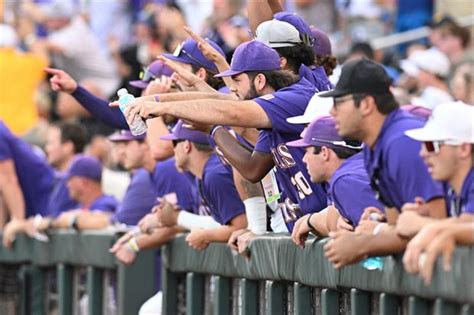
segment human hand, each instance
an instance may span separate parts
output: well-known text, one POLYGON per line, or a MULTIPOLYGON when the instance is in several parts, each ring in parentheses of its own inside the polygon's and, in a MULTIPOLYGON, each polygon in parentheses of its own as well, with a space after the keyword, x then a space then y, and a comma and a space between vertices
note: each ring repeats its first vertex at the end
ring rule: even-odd
POLYGON ((196 250, 202 250, 206 248, 209 244, 208 240, 207 242, 206 231, 202 229, 196 229, 194 230, 193 230, 187 235, 186 240, 189 246, 190 246, 196 250))
POLYGON ((172 90, 174 83, 172 79, 170 77, 162 75, 161 78, 157 78, 153 80, 150 81, 143 94, 145 96, 153 95, 163 93, 168 93, 172 90))
POLYGON ((12 245, 15 240, 18 233, 22 231, 25 221, 23 220, 16 219, 12 219, 12 220, 8 222, 4 228, 2 238, 3 236, 3 246, 6 248, 11 248, 12 245))
POLYGON ((418 213, 414 211, 406 210, 399 215, 396 224, 396 230, 399 235, 403 237, 410 238, 412 237, 422 229, 424 220, 418 213))
MULTIPOLYGON (((204 56, 209 60, 215 63, 215 64, 225 62, 225 57, 221 55, 218 51, 203 38, 197 34, 188 26, 187 26, 183 28, 189 36, 198 43, 198 47, 204 56)), ((227 67, 230 68, 230 66, 227 67)))
POLYGON ((336 226, 337 230, 344 230, 352 232, 354 231, 354 227, 351 225, 347 219, 341 216, 339 216, 337 221, 337 225, 336 226))
POLYGON ((246 228, 242 228, 244 229, 240 229, 233 231, 227 243, 228 246, 232 249, 236 251, 238 251, 238 237, 250 231, 246 228))
POLYGON ((443 255, 443 269, 447 272, 451 270, 451 265, 452 257, 454 250, 456 246, 456 241, 454 236, 448 230, 436 236, 432 242, 428 244, 426 251, 424 253, 424 258, 419 261, 420 275, 423 279, 425 283, 425 285, 429 285, 431 283, 434 266, 436 263, 438 255, 443 255))
POLYGON ((375 207, 369 207, 365 208, 363 213, 361 216, 360 221, 367 220, 377 221, 380 222, 384 222, 386 221, 386 217, 385 213, 381 210, 375 207))
POLYGON ((329 261, 333 264, 336 269, 338 269, 344 266, 358 262, 367 257, 363 252, 362 248, 368 240, 369 235, 352 233, 344 230, 333 232, 329 232, 330 240, 324 246, 325 255, 329 261))
POLYGON ((248 258, 250 257, 250 251, 248 247, 251 241, 257 237, 257 235, 250 231, 246 231, 248 232, 242 234, 239 236, 237 241, 238 249, 239 254, 240 254, 248 258))
POLYGON ((137 255, 133 250, 129 248, 128 244, 124 244, 119 247, 115 253, 115 256, 117 260, 124 264, 128 266, 134 263, 135 260, 137 255))
POLYGON ((422 229, 407 245, 403 258, 403 263, 406 271, 410 273, 419 273, 419 266, 420 256, 422 252, 426 249, 428 245, 436 236, 441 231, 441 227, 436 224, 430 224, 422 229))
POLYGON ((65 71, 53 68, 44 68, 44 71, 49 74, 54 75, 50 79, 50 84, 53 91, 59 92, 59 91, 71 94, 77 89, 77 82, 67 73, 65 71))
MULTIPOLYGON (((152 212, 144 216, 138 223, 140 230, 143 233, 149 234, 155 228, 162 226, 156 214, 156 212, 152 212)), ((156 205, 153 209, 158 208, 156 205)))
POLYGON ((308 225, 308 221, 310 214, 308 214, 298 219, 295 224, 293 230, 291 237, 294 243, 303 249, 305 246, 305 242, 308 236, 310 231, 311 231, 308 225))
POLYGON ((110 252, 115 254, 119 249, 122 246, 128 242, 134 235, 132 232, 127 232, 119 238, 109 250, 110 252))
POLYGON ((177 223, 179 212, 178 208, 174 205, 163 198, 160 202, 159 206, 157 208, 156 215, 158 219, 162 226, 166 226, 170 227, 178 225, 177 224, 177 223))

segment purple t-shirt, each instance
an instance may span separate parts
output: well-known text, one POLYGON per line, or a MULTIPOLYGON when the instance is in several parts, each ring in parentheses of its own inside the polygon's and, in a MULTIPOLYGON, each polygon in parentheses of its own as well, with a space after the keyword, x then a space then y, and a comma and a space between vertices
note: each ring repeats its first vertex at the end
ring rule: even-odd
POLYGON ((115 197, 114 197, 110 195, 102 195, 93 202, 88 208, 83 206, 84 205, 80 205, 78 206, 82 209, 86 209, 90 211, 98 211, 111 212, 115 212, 115 211, 118 206, 118 202, 115 197))
POLYGON ((364 165, 363 154, 359 153, 344 161, 332 176, 329 185, 328 194, 334 205, 342 216, 350 221, 354 227, 358 225, 361 216, 365 208, 372 206, 384 210, 383 206, 375 197, 375 193, 370 186, 369 178, 364 165))
POLYGON ((62 212, 78 208, 79 204, 74 200, 70 196, 69 191, 67 187, 67 181, 64 173, 59 172, 55 172, 55 180, 54 187, 50 195, 47 209, 49 215, 55 217, 59 216, 62 212))
POLYGON ((212 154, 209 158, 204 167, 202 180, 197 179, 197 183, 200 195, 206 205, 210 210, 213 219, 223 225, 228 224, 231 220, 237 216, 245 213, 245 207, 238 193, 234 184, 232 170, 230 166, 225 166, 219 159, 216 154, 212 154))
POLYGON ((12 160, 15 166, 16 175, 18 179, 20 187, 24 195, 25 207, 25 213, 26 217, 38 214, 45 216, 48 215, 48 205, 49 197, 53 188, 54 182, 54 172, 45 159, 34 151, 34 149, 26 142, 13 135, 2 121, 0 121, 0 161, 12 160))
POLYGON ((145 168, 141 168, 134 171, 131 178, 131 181, 127 189, 122 202, 119 205, 111 220, 113 222, 117 222, 129 225, 136 225, 140 219, 144 217, 152 208, 156 202, 156 194, 151 181, 150 173, 145 168))
POLYGON ((321 185, 311 182, 305 165, 302 160, 305 153, 304 149, 286 146, 287 142, 299 139, 304 127, 303 125, 287 123, 286 118, 302 115, 316 90, 312 84, 303 78, 297 83, 273 93, 254 99, 266 113, 272 124, 272 129, 262 129, 255 147, 256 151, 272 154, 276 167, 276 177, 282 191, 286 193, 289 200, 280 200, 286 204, 290 203, 291 207, 283 207, 285 210, 283 215, 288 228, 291 232, 296 220, 303 215, 312 212, 316 212, 326 208, 326 193, 321 185))
POLYGON ((397 109, 388 115, 385 120, 373 150, 365 146, 363 151, 364 155, 365 165, 371 181, 371 185, 380 201, 388 207, 396 207, 399 211, 403 204, 414 201, 415 197, 420 197, 427 201, 443 196, 443 189, 441 183, 434 181, 430 175, 425 164, 419 155, 421 143, 410 138, 405 135, 406 130, 414 129, 423 127, 424 123, 412 115, 401 110, 397 109))
POLYGON ((474 168, 471 169, 464 181, 462 186, 461 193, 458 197, 453 189, 448 185, 447 194, 447 204, 449 215, 453 217, 458 216, 464 213, 474 214, 474 168))
POLYGON ((176 167, 174 157, 161 162, 157 162, 154 171, 151 175, 151 179, 152 185, 155 191, 156 197, 160 198, 165 197, 168 195, 175 195, 178 200, 168 200, 168 201, 177 203, 181 209, 192 209, 194 204, 193 201, 192 188, 189 181, 185 174, 179 172, 176 167))

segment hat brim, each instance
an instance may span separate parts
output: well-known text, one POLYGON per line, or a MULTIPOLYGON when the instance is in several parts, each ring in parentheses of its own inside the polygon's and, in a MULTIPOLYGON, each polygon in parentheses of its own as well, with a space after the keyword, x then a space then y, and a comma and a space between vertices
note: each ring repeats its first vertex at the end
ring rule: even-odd
POLYGON ((228 77, 237 75, 242 73, 245 71, 234 70, 230 69, 225 71, 224 71, 215 75, 214 77, 228 77))
POLYGON ((287 146, 296 147, 307 147, 312 145, 313 144, 309 144, 302 139, 298 139, 300 140, 297 140, 286 143, 287 146))
POLYGON ((169 133, 171 134, 165 135, 160 137, 161 140, 167 140, 171 141, 175 140, 179 140, 178 136, 177 138, 173 133, 169 133))
POLYGON ((421 142, 432 141, 440 141, 447 140, 445 136, 441 135, 438 131, 433 128, 428 127, 427 128, 425 124, 425 127, 416 129, 408 130, 404 134, 413 139, 421 142))
POLYGON ((188 58, 185 54, 181 54, 180 56, 175 56, 174 54, 168 53, 164 53, 161 55, 171 60, 184 63, 187 64, 192 64, 199 67, 201 67, 203 66, 195 63, 192 59, 188 58))
POLYGON ((136 88, 143 89, 147 88, 147 87, 149 84, 149 82, 147 82, 140 80, 133 80, 135 81, 131 81, 127 82, 130 83, 128 84, 136 88))
POLYGON ((415 64, 413 61, 405 59, 405 60, 400 61, 400 68, 401 68, 403 72, 412 77, 417 77, 420 71, 419 67, 415 65, 415 64))
POLYGON ((349 94, 353 93, 353 91, 345 89, 339 89, 335 88, 334 90, 319 94, 317 94, 321 97, 340 97, 349 94))
POLYGON ((286 119, 288 123, 293 124, 308 124, 312 122, 312 117, 311 117, 307 115, 302 115, 298 116, 290 117, 286 119))

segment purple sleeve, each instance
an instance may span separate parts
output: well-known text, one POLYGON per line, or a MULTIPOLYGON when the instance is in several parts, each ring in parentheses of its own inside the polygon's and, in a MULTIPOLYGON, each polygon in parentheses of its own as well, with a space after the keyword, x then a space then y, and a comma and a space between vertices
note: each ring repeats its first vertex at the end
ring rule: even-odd
MULTIPOLYGON (((0 135, 0 161, 2 161, 12 159, 12 152, 10 147, 7 142, 6 138, 1 134, 0 135)), ((1 132, 3 130, 1 129, 0 129, 1 132)), ((2 127, 1 125, 0 128, 2 127)))
POLYGON ((272 124, 272 130, 281 133, 295 133, 299 134, 304 130, 304 126, 300 124, 291 124, 287 122, 287 118, 295 116, 303 115, 310 98, 304 97, 305 93, 301 93, 302 95, 288 91, 283 92, 278 92, 260 97, 253 100, 265 111, 272 124), (293 100, 290 102, 287 100, 293 100))
POLYGON ((238 194, 234 184, 232 176, 225 172, 217 172, 206 178, 210 198, 216 211, 218 211, 221 220, 220 224, 227 224, 234 218, 245 213, 245 207, 238 194))
POLYGON ((462 210, 462 213, 465 213, 474 214, 474 180, 473 180, 469 189, 468 195, 468 199, 462 210))
POLYGON ((271 152, 271 146, 269 136, 269 132, 265 131, 266 130, 261 130, 259 133, 258 137, 257 142, 254 149, 256 151, 270 154, 271 152))
POLYGON ((97 200, 91 205, 90 210, 93 211, 98 211, 115 212, 116 209, 118 205, 118 201, 112 196, 103 196, 97 200))
POLYGON ((438 182, 434 181, 429 173, 425 164, 419 155, 421 144, 414 140, 405 136, 392 143, 387 152, 387 157, 390 176, 397 185, 398 191, 402 200, 409 202, 413 201, 416 197, 420 197, 427 201, 444 196, 442 185, 438 182))
POLYGON ((128 125, 125 118, 119 108, 113 108, 108 106, 108 102, 93 95, 85 89, 80 86, 78 86, 76 90, 71 94, 85 109, 91 113, 93 117, 100 120, 104 123, 114 128, 121 129, 129 129, 128 125))
POLYGON ((333 198, 334 204, 341 215, 342 216, 350 221, 354 227, 358 225, 361 216, 365 208, 372 206, 377 208, 383 211, 384 207, 376 198, 374 192, 366 181, 361 180, 355 176, 345 175, 336 180, 332 185, 331 190, 331 194, 333 198))

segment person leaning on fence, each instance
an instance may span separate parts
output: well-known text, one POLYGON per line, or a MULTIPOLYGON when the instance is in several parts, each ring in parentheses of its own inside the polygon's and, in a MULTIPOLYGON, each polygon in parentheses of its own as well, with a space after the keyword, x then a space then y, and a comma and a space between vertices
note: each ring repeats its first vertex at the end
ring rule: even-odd
POLYGON ((362 148, 360 142, 345 140, 337 134, 334 119, 329 116, 323 116, 315 119, 303 132, 302 139, 287 143, 288 146, 303 147, 306 151, 302 161, 306 163, 312 181, 326 184, 328 204, 328 208, 318 213, 305 215, 296 222, 292 235, 293 241, 304 248, 304 242, 309 232, 317 233, 318 235, 327 236, 329 232, 341 228, 353 231, 357 226, 364 210, 368 207, 375 207, 383 210, 383 205, 377 200, 370 186, 370 182, 363 161, 363 156, 360 152, 362 148))
POLYGON ((247 227, 247 220, 245 216, 245 208, 238 194, 233 181, 231 168, 223 164, 217 156, 209 144, 209 139, 208 135, 198 131, 187 129, 181 120, 174 128, 172 133, 167 136, 163 136, 162 139, 173 141, 174 147, 176 165, 179 169, 190 172, 194 176, 200 200, 220 226, 214 228, 200 229, 192 229, 186 240, 190 246, 198 250, 206 248, 210 242, 227 242, 233 231, 247 227))
MULTIPOLYGON (((440 104, 433 112, 431 118, 423 128, 406 131, 406 135, 423 143, 420 153, 428 166, 431 176, 436 180, 448 183, 446 189, 448 210, 451 218, 432 222, 423 228, 408 244, 404 259, 405 269, 413 274, 421 271, 426 283, 429 283, 435 256, 445 250, 444 243, 454 239, 459 227, 461 231, 459 242, 465 244, 469 243, 469 238, 465 238, 462 233, 465 222, 474 223, 474 107, 461 102, 450 102, 452 103, 440 104), (429 257, 428 261, 422 252, 429 252, 429 257)), ((450 256, 453 249, 446 255, 450 256)))
MULTIPOLYGON (((334 105, 331 114, 335 119, 339 135, 364 142, 363 152, 366 168, 375 194, 385 207, 384 213, 374 208, 366 208, 359 224, 370 234, 352 234, 336 232, 330 234, 331 240, 325 247, 326 256, 338 267, 353 263, 368 255, 384 255, 402 251, 406 245, 406 240, 402 239, 392 227, 387 226, 385 230, 375 235, 371 233, 380 222, 370 220, 371 212, 386 218, 389 224, 394 224, 401 209, 410 209, 421 218, 421 214, 436 218, 446 218, 444 194, 440 183, 433 181, 419 154, 420 144, 404 135, 405 130, 422 127, 424 123, 419 119, 401 110, 390 91, 391 80, 381 65, 367 59, 360 59, 343 64, 340 80, 333 91, 322 93, 321 97, 334 97, 334 105)), ((417 230, 421 229, 407 221, 406 228, 417 230)))

